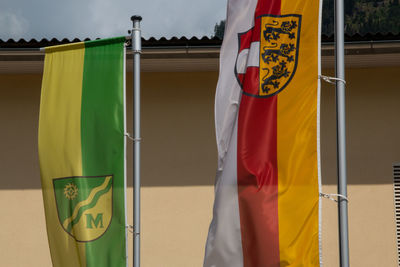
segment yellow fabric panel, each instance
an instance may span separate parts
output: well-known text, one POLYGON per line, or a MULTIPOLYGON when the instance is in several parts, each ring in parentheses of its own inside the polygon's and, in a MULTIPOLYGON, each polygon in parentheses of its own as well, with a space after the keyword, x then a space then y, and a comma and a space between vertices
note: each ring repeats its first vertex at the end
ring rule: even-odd
POLYGON ((46 49, 42 86, 39 122, 39 157, 41 173, 44 204, 45 209, 49 241, 54 267, 86 266, 85 243, 76 243, 73 238, 64 231, 59 221, 53 188, 52 179, 56 178, 76 176, 82 176, 81 129, 81 104, 84 51, 84 43, 73 44, 73 49, 67 49, 69 46, 60 46, 55 49, 46 49), (54 256, 61 251, 60 255, 54 256))
POLYGON ((46 55, 50 54, 50 53, 66 51, 76 49, 84 49, 85 47, 84 42, 78 42, 76 43, 61 45, 54 46, 48 47, 45 48, 46 55))
POLYGON ((319 244, 318 240, 319 230, 319 211, 318 206, 319 196, 318 173, 317 130, 318 65, 318 38, 319 0, 293 1, 283 0, 281 6, 281 15, 290 14, 302 14, 300 39, 297 69, 290 83, 278 96, 277 118, 278 164, 278 206, 279 228, 279 241, 281 266, 319 266, 319 244))

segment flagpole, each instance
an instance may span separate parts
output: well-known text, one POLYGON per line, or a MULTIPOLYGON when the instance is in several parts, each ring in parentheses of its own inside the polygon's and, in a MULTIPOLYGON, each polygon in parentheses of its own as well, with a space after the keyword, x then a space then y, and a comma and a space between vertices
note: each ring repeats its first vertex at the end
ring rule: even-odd
POLYGON ((344 0, 335 0, 335 40, 336 74, 337 81, 336 86, 337 130, 337 146, 338 182, 338 192, 339 196, 338 201, 339 238, 340 260, 340 267, 349 267, 349 251, 348 228, 348 212, 347 189, 347 178, 346 155, 346 139, 345 116, 345 73, 344 50, 344 0))
POLYGON ((140 21, 143 19, 139 16, 132 16, 131 19, 133 23, 132 36, 133 67, 133 120, 134 142, 133 161, 134 185, 134 211, 133 248, 133 267, 140 267, 140 185, 140 143, 141 139, 140 134, 140 66, 141 44, 141 38, 140 21))

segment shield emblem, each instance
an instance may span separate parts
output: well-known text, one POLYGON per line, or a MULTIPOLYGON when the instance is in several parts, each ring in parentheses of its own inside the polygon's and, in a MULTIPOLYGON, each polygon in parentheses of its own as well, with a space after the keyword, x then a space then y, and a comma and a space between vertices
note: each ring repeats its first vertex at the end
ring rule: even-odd
POLYGON ((89 242, 100 238, 107 230, 111 222, 112 217, 113 197, 113 175, 108 175, 104 176, 82 177, 70 177, 53 179, 53 184, 59 221, 63 229, 77 241, 82 242, 89 242))
POLYGON ((239 49, 236 61, 235 70, 235 74, 244 94, 256 97, 269 97, 278 94, 289 84, 295 73, 297 66, 299 51, 299 47, 301 23, 301 15, 293 14, 289 15, 264 15, 256 18, 254 27, 248 31, 238 35, 239 43, 239 49))

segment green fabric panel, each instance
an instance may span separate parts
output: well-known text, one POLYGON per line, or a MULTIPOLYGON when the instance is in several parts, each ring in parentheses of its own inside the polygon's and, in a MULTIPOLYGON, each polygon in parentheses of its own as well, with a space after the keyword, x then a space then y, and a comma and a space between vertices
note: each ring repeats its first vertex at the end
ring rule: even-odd
POLYGON ((82 108, 81 127, 83 176, 89 176, 114 175, 113 196, 113 216, 107 232, 100 238, 94 241, 86 243, 86 261, 88 267, 126 266, 125 218, 124 195, 124 105, 123 101, 124 75, 124 37, 85 42, 85 52, 82 93, 82 108))

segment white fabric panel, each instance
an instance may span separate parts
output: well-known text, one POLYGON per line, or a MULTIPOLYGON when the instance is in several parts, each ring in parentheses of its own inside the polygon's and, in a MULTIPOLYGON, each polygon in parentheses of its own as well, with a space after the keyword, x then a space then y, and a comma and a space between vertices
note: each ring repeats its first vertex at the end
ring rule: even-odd
MULTIPOLYGON (((215 188, 215 199, 213 213, 213 219, 210 226, 205 251, 204 267, 243 267, 243 259, 240 224, 237 185, 237 117, 241 93, 241 89, 237 81, 235 74, 235 66, 238 49, 238 33, 245 32, 252 28, 254 22, 253 18, 257 0, 228 0, 227 17, 224 40, 221 48, 220 61, 220 74, 217 86, 215 104, 215 122, 218 153, 218 167, 215 188)), ((245 67, 248 60, 245 55, 243 63, 245 67)))
POLYGON ((241 89, 235 76, 235 65, 238 48, 238 33, 246 32, 254 25, 254 12, 257 2, 256 0, 229 0, 228 5, 226 25, 224 39, 221 49, 220 58, 220 74, 217 86, 215 104, 215 120, 216 134, 218 153, 218 169, 222 171, 222 163, 225 157, 229 144, 238 107, 241 89))
POLYGON ((240 52, 238 56, 236 69, 238 73, 243 74, 246 72, 246 68, 249 67, 259 67, 260 54, 259 53, 260 42, 252 42, 250 48, 251 49, 245 49, 240 52))
POLYGON ((240 224, 238 200, 238 193, 236 168, 237 154, 237 123, 235 123, 232 139, 228 151, 226 159, 224 162, 223 171, 218 170, 217 175, 215 189, 215 196, 213 214, 213 219, 210 226, 208 236, 206 247, 204 263, 204 267, 243 267, 243 259, 240 224))
POLYGON ((253 67, 259 67, 260 55, 260 42, 252 42, 250 46, 250 51, 247 64, 248 67, 252 66, 253 67))
POLYGON ((236 70, 238 74, 243 74, 246 72, 247 66, 247 62, 249 54, 250 49, 245 49, 241 51, 238 56, 236 66, 236 70))

